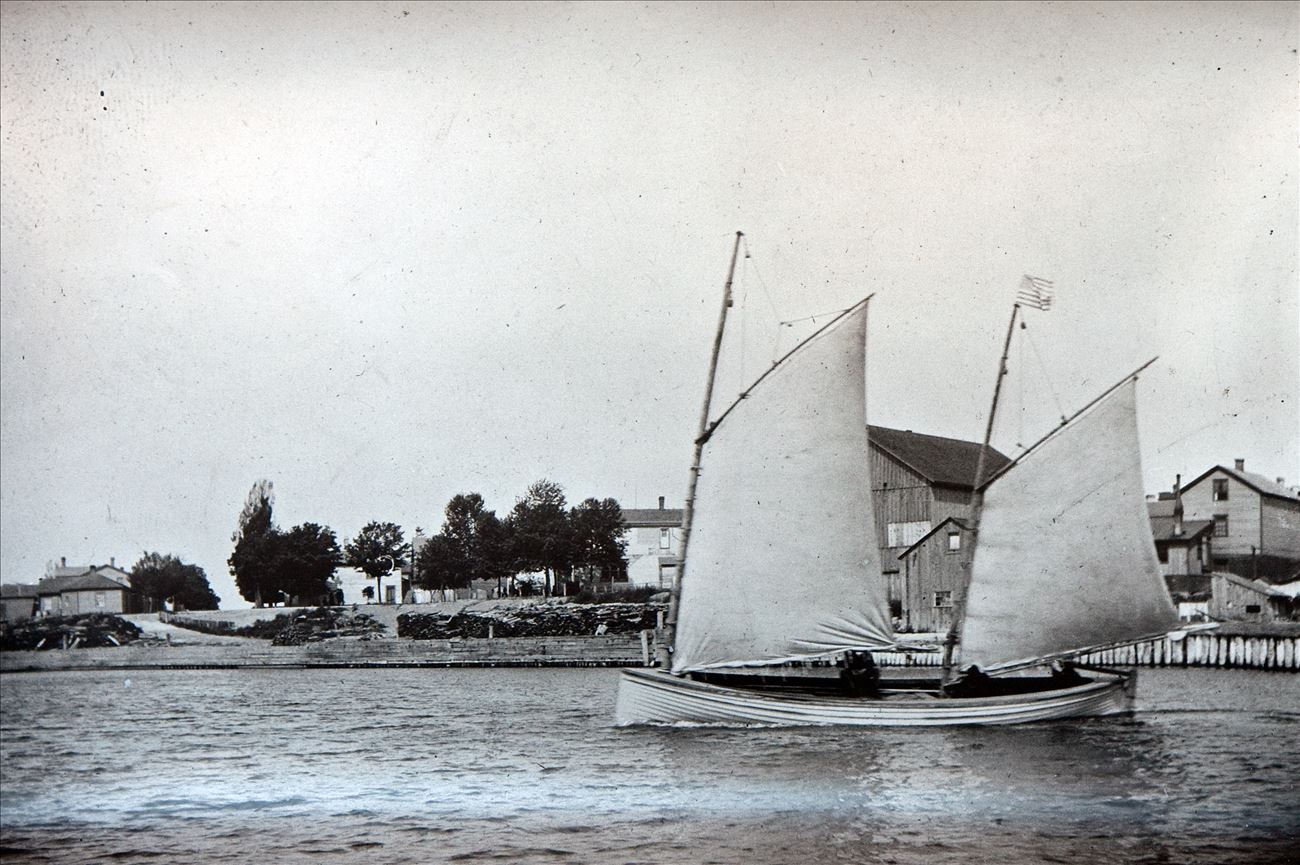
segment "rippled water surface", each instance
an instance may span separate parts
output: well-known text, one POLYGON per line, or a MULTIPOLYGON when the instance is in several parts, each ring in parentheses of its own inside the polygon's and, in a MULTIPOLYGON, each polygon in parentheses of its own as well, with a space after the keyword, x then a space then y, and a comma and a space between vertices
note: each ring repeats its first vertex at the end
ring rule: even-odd
POLYGON ((4 862, 340 862, 733 863, 1288 862, 1300 837, 1300 675, 1241 671, 1143 670, 1138 716, 1006 728, 927 730, 616 728, 611 722, 617 670, 402 670, 64 672, 0 676, 0 838, 4 862))

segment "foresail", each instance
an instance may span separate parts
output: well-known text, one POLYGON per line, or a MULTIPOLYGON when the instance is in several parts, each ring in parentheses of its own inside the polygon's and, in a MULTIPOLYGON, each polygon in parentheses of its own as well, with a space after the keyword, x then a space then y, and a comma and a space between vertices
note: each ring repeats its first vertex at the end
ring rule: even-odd
POLYGON ((1078 649, 1150 635, 1174 627, 1178 619, 1158 567, 1142 486, 1135 407, 1136 380, 1130 380, 996 481, 985 492, 960 639, 961 664, 993 669, 1078 649))
POLYGON ((674 672, 714 667, 765 664, 856 648, 891 645, 892 637, 876 546, 869 479, 864 384, 866 309, 865 304, 808 342, 785 360, 718 425, 704 448, 679 607, 673 662, 674 672))

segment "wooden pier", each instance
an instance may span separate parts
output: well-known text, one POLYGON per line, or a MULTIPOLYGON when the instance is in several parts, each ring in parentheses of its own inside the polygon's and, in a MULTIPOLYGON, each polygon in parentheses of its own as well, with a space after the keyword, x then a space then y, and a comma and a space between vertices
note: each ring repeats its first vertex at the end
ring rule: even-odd
MULTIPOLYGON (((1300 624, 1274 627, 1234 624, 1214 630, 1187 633, 1176 632, 1157 639, 1080 655, 1075 659, 1081 662, 1103 666, 1239 668, 1286 671, 1300 671, 1300 624)), ((884 652, 872 653, 881 667, 937 667, 942 665, 941 652, 884 652)))

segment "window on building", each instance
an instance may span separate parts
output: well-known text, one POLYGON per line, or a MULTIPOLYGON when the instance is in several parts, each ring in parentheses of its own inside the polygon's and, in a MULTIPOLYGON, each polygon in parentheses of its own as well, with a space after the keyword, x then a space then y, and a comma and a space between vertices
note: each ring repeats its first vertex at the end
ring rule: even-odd
POLYGON ((958 552, 961 548, 961 535, 959 531, 949 531, 947 537, 947 548, 948 552, 958 552))
POLYGON ((1228 483, 1227 479, 1213 479, 1212 501, 1227 501, 1229 497, 1228 488, 1228 483))
POLYGON ((931 528, 930 521, 915 521, 911 522, 887 523, 887 546, 893 548, 910 546, 914 544, 927 534, 931 528))
POLYGON ((1217 514, 1213 516, 1214 524, 1214 535, 1220 537, 1225 537, 1229 535, 1229 528, 1228 515, 1222 514, 1217 514))
POLYGON ((1157 545, 1158 562, 1167 564, 1169 559, 1168 552, 1168 547, 1164 545, 1157 545))
POLYGON ((104 591, 97 591, 95 594, 95 606, 99 608, 105 607, 106 603, 106 596, 104 591))
POLYGON ((934 606, 937 608, 950 608, 952 605, 952 591, 938 591, 934 593, 934 606))
POLYGON ((1244 610, 1248 613, 1261 613, 1261 606, 1257 604, 1247 604, 1244 610))
POLYGON ((662 550, 668 550, 670 547, 670 530, 667 528, 661 528, 659 536, 659 548, 662 550))

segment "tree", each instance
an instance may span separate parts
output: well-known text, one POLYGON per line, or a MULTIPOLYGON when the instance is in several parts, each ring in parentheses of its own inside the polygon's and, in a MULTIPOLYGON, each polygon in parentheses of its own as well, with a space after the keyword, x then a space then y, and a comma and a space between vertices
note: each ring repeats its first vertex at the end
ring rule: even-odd
POLYGON ((401 528, 396 523, 372 521, 362 528, 356 537, 346 544, 344 551, 348 564, 361 570, 376 582, 374 596, 382 599, 381 585, 382 577, 406 563, 405 556, 407 549, 401 528))
POLYGON ((272 517, 274 494, 270 480, 261 479, 255 483, 249 493, 239 519, 239 527, 232 537, 235 547, 228 561, 230 571, 243 598, 261 607, 265 599, 274 593, 276 558, 276 530, 272 517))
POLYGON ((218 608, 220 598, 213 593, 204 570, 196 565, 183 563, 177 556, 146 552, 133 567, 131 573, 132 588, 160 602, 170 601, 176 609, 209 610, 218 608))
POLYGON ((624 537, 624 522, 621 508, 617 501, 611 498, 600 500, 589 498, 570 511, 573 557, 574 564, 582 566, 587 572, 597 574, 600 581, 612 581, 626 572, 626 541, 624 537))
POLYGON ((440 590, 459 587, 464 572, 459 569, 455 559, 456 554, 451 543, 444 534, 439 533, 430 538, 423 544, 418 553, 419 586, 431 590, 440 590))
POLYGON ((541 571, 544 575, 544 592, 549 594, 555 577, 569 573, 572 561, 572 539, 565 497, 562 486, 542 478, 530 486, 524 497, 516 502, 510 516, 513 538, 514 565, 518 571, 541 571))
POLYGON ((333 530, 308 522, 279 534, 276 544, 278 578, 275 586, 289 601, 295 598, 320 604, 330 594, 332 576, 343 558, 333 530))
POLYGON ((458 588, 466 586, 475 580, 497 580, 499 588, 501 579, 509 572, 507 540, 502 524, 493 511, 487 510, 479 493, 454 495, 444 510, 445 519, 440 532, 423 545, 417 560, 421 586, 430 589, 458 588))
POLYGON ((499 592, 502 588, 503 579, 514 574, 511 564, 512 552, 512 541, 506 521, 500 520, 493 511, 485 511, 478 520, 479 563, 476 567, 476 579, 487 580, 495 580, 499 592))

